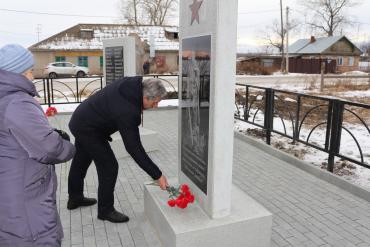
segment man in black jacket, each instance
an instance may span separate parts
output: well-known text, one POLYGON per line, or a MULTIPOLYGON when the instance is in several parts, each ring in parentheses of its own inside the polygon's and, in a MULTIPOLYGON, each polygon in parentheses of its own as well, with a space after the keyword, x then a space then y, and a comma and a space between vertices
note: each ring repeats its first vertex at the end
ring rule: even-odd
POLYGON ((114 82, 92 96, 79 105, 73 114, 69 126, 70 130, 75 137, 76 154, 72 162, 68 179, 68 187, 69 199, 66 207, 71 210, 83 206, 89 206, 96 203, 96 199, 84 197, 83 192, 84 180, 89 166, 93 160, 97 170, 99 184, 98 191, 98 218, 102 220, 107 220, 113 222, 126 222, 130 219, 124 214, 119 212, 114 209, 114 189, 118 173, 118 163, 108 141, 114 132, 119 131, 122 137, 126 150, 140 167, 155 180, 158 180, 161 189, 165 190, 168 185, 167 180, 158 167, 153 162, 146 153, 141 143, 139 131, 138 127, 141 122, 142 111, 145 109, 156 108, 160 100, 167 93, 161 82, 157 79, 149 79, 142 82, 142 77, 126 77, 114 82))

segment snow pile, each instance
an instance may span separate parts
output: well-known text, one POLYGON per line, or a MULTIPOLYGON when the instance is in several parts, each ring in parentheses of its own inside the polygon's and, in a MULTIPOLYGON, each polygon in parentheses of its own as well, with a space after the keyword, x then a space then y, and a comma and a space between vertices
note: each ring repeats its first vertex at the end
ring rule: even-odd
POLYGON ((362 76, 366 75, 364 76, 368 75, 368 73, 360 71, 348 71, 350 72, 345 72, 341 74, 344 75, 357 75, 362 76))

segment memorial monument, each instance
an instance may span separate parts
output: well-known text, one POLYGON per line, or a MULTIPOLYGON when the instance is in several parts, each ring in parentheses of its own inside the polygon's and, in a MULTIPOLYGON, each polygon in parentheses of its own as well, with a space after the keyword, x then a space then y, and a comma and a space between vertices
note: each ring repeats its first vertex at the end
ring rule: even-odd
POLYGON ((107 85, 120 78, 124 76, 130 76, 143 75, 142 62, 144 51, 141 42, 139 38, 134 36, 127 36, 127 37, 111 39, 103 40, 104 76, 107 85))
POLYGON ((179 170, 178 181, 172 179, 170 183, 188 184, 195 195, 196 203, 185 209, 171 208, 167 206, 167 194, 156 187, 149 185, 145 185, 144 198, 145 213, 157 232, 164 247, 204 247, 208 246, 219 247, 269 247, 271 239, 272 215, 263 207, 254 200, 232 184, 234 121, 233 117, 235 86, 237 7, 237 0, 181 0, 180 5, 180 68, 179 101, 179 170))

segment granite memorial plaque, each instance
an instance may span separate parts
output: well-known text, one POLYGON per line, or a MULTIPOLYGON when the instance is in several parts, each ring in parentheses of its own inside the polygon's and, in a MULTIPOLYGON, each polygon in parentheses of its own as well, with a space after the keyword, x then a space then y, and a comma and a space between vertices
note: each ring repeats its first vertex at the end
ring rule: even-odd
POLYGON ((107 85, 118 79, 123 77, 124 75, 124 58, 123 53, 124 51, 123 46, 117 46, 113 47, 106 47, 105 50, 105 59, 106 79, 106 83, 107 85))
POLYGON ((210 89, 211 49, 211 35, 190 38, 182 39, 182 97, 180 102, 182 123, 181 132, 181 170, 197 187, 207 195, 208 150, 209 124, 210 89))

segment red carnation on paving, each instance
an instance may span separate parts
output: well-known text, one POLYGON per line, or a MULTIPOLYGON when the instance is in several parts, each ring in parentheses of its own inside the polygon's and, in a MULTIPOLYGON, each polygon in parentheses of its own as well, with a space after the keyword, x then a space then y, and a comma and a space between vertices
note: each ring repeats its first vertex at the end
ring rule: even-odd
POLYGON ((188 185, 186 184, 182 184, 182 185, 177 188, 176 188, 172 186, 167 187, 167 190, 169 194, 170 199, 167 204, 171 207, 175 207, 176 206, 183 209, 187 207, 189 203, 193 203, 195 199, 194 195, 192 194, 188 185))
POLYGON ((176 205, 176 201, 172 199, 168 201, 168 204, 170 207, 174 207, 176 205))
POLYGON ((47 109, 45 113, 46 116, 48 117, 56 115, 58 113, 56 108, 54 107, 51 107, 47 108, 47 109))

